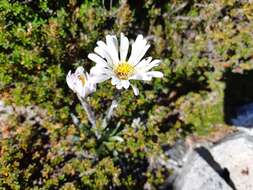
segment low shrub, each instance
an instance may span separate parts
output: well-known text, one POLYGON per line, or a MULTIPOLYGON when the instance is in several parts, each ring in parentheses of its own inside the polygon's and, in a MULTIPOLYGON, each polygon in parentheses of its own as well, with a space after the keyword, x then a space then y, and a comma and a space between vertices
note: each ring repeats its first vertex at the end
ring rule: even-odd
MULTIPOLYGON (((234 72, 242 73, 252 68, 252 16, 253 4, 247 1, 221 0, 212 2, 204 0, 194 1, 123 1, 74 0, 50 1, 46 0, 34 1, 15 1, 1 0, 0 5, 0 94, 2 100, 18 109, 33 106, 37 109, 36 115, 43 115, 40 122, 32 122, 22 113, 15 111, 9 119, 1 122, 0 157, 0 187, 4 189, 145 189, 157 189, 171 173, 165 166, 155 161, 160 156, 165 159, 161 145, 170 144, 190 133, 206 134, 218 124, 223 125, 223 106, 225 73, 234 72), (121 137, 123 142, 107 137, 98 142, 90 129, 87 118, 76 96, 67 86, 65 79, 67 72, 81 65, 88 71, 94 64, 86 58, 88 53, 92 52, 97 40, 103 40, 106 34, 119 34, 123 31, 132 41, 140 33, 147 37, 152 46, 148 54, 163 61, 158 69, 164 73, 164 79, 156 79, 149 83, 139 82, 140 95, 136 98, 131 90, 121 93, 121 101, 109 126, 109 131, 121 137), (81 124, 77 126, 73 124, 73 115, 77 117, 81 124)), ((104 82, 88 100, 98 115, 103 115, 113 99, 116 89, 108 82, 104 82)))

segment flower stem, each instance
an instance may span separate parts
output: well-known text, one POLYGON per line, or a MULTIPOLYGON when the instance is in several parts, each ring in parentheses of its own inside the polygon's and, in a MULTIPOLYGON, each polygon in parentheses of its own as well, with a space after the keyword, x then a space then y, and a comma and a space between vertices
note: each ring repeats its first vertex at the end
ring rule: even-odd
POLYGON ((109 108, 107 112, 105 117, 104 117, 102 125, 102 129, 105 129, 107 127, 108 123, 113 115, 113 110, 118 106, 118 102, 117 100, 113 100, 110 107, 109 108))
POLYGON ((102 129, 105 129, 107 126, 110 120, 113 115, 113 112, 114 110, 118 105, 120 101, 121 97, 121 91, 117 91, 116 95, 115 96, 115 100, 113 100, 108 110, 107 111, 106 115, 103 120, 102 125, 102 129))
POLYGON ((89 122, 92 124, 92 128, 95 128, 96 126, 96 120, 94 112, 93 112, 91 107, 87 101, 85 101, 87 100, 79 96, 78 97, 80 101, 82 106, 86 112, 86 113, 88 117, 89 122))

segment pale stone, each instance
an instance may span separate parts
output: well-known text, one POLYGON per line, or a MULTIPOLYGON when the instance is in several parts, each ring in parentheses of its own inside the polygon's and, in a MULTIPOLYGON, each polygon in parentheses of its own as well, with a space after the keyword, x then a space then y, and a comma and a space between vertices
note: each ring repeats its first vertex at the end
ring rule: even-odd
POLYGON ((237 190, 252 190, 253 188, 253 136, 252 136, 248 133, 240 133, 226 139, 217 145, 212 148, 211 151, 212 155, 217 162, 223 167, 227 168, 230 174, 230 177, 234 184, 237 190))
POLYGON ((194 152, 188 157, 188 160, 182 169, 181 173, 176 179, 174 183, 174 189, 177 190, 233 190, 227 183, 219 174, 215 169, 217 169, 210 166, 198 153, 194 152))

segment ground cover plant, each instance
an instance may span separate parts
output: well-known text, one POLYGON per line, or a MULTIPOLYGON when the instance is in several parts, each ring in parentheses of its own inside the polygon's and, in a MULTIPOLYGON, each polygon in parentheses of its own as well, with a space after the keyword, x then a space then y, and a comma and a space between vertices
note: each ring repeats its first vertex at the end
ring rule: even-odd
MULTIPOLYGON (((206 135, 219 127, 225 127, 223 105, 227 78, 232 72, 242 75, 252 69, 252 52, 253 48, 252 33, 253 5, 251 1, 239 0, 158 1, 152 0, 143 1, 125 0, 100 1, 96 0, 73 0, 51 1, 47 0, 31 1, 18 1, 0 0, 0 99, 13 110, 6 119, 1 111, 0 164, 0 188, 5 189, 158 189, 172 173, 160 160, 167 160, 162 147, 190 134, 206 135), (149 82, 137 81, 135 85, 139 90, 139 95, 135 96, 132 90, 125 90, 121 92, 119 105, 115 108, 103 137, 98 140, 76 95, 69 88, 65 78, 70 70, 74 71, 81 65, 87 72, 96 64, 87 57, 89 53, 93 52, 99 40, 105 41, 105 35, 115 35, 119 37, 121 33, 125 34, 132 44, 139 33, 152 45, 146 54, 162 61, 156 70, 163 73, 163 78, 156 78, 149 82)), ((96 114, 98 124, 101 124, 112 102, 119 92, 108 80, 97 86, 97 90, 87 100, 96 114)))

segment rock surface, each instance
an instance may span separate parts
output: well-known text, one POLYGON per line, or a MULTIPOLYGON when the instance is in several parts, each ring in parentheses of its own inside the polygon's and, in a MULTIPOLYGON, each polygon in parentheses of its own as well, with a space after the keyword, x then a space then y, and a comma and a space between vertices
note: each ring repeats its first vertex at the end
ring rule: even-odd
MULTIPOLYGON (((186 151, 184 156, 180 155, 178 158, 180 157, 178 165, 174 164, 172 169, 175 169, 175 165, 178 166, 175 171, 173 176, 170 181, 173 190, 253 190, 253 129, 239 130, 240 131, 231 135, 231 134, 213 145, 203 144, 198 144, 198 146, 191 147, 186 151)), ((178 151, 176 150, 167 152, 171 154, 178 151)), ((169 161, 168 163, 169 167, 172 167, 169 161)), ((178 149, 178 146, 176 146, 172 148, 178 149)), ((171 155, 172 160, 176 161, 171 155)), ((182 152, 182 148, 180 148, 180 153, 182 152)), ((169 188, 161 188, 165 190, 169 188)))
POLYGON ((11 115, 13 112, 13 108, 10 106, 6 106, 3 101, 0 100, 0 114, 1 118, 0 116, 0 121, 3 120, 7 119, 9 115, 11 115))
POLYGON ((242 134, 237 134, 226 139, 221 143, 215 146, 211 149, 211 152, 214 158, 219 164, 228 169, 229 173, 230 173, 230 177, 234 184, 236 189, 241 190, 253 190, 253 136, 251 136, 245 133, 240 133, 242 134))
POLYGON ((5 105, 3 101, 0 100, 0 122, 3 121, 8 120, 8 117, 15 114, 19 116, 21 121, 20 122, 28 121, 30 124, 40 123, 41 125, 43 121, 43 119, 47 117, 46 111, 36 106, 30 106, 26 107, 22 106, 13 106, 5 105))
POLYGON ((200 156, 197 152, 193 152, 188 158, 187 164, 182 168, 181 175, 179 175, 176 179, 174 185, 174 189, 177 190, 233 190, 228 184, 221 176, 220 178, 220 174, 223 174, 223 170, 218 168, 212 168, 207 161, 200 156), (214 169, 218 169, 219 171, 218 172, 214 169))

